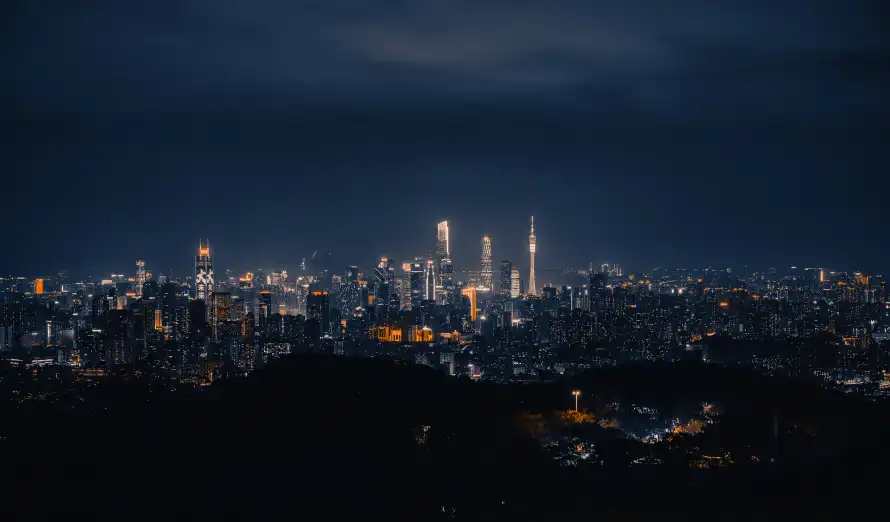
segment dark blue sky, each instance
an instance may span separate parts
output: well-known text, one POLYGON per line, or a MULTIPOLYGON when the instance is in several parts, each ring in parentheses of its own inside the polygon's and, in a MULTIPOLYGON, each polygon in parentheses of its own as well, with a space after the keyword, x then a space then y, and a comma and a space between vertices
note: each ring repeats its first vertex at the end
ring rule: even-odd
POLYGON ((24 0, 2 3, 0 53, 6 72, 0 90, 4 221, 0 271, 32 275, 64 268, 77 272, 131 270, 138 257, 154 268, 187 269, 200 236, 211 238, 219 268, 292 267, 315 249, 330 250, 341 264, 368 265, 379 254, 405 258, 433 249, 436 220, 451 220, 457 268, 477 267, 481 235, 492 235, 496 261, 506 257, 525 267, 528 215, 537 216, 539 265, 551 266, 611 260, 637 269, 652 265, 774 265, 792 263, 883 270, 887 267, 887 139, 890 116, 890 38, 883 29, 890 12, 886 1, 750 0, 393 1, 157 0, 152 2, 24 0))

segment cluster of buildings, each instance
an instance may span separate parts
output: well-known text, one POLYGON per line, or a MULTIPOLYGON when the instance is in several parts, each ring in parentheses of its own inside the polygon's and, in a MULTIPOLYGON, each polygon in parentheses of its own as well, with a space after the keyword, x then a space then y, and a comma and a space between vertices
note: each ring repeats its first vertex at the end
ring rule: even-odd
POLYGON ((592 264, 582 269, 541 270, 537 281, 535 270, 536 238, 533 217, 528 235, 528 269, 524 278, 509 259, 494 263, 491 237, 482 237, 478 269, 454 271, 449 223, 437 223, 435 247, 429 255, 399 262, 383 257, 371 268, 332 266, 330 255, 315 253, 295 270, 259 270, 242 274, 216 271, 210 241, 200 239, 194 261, 194 273, 183 278, 152 274, 140 259, 133 274, 112 274, 95 281, 70 282, 64 273, 38 278, 0 278, 0 357, 16 365, 60 365, 95 372, 146 367, 191 379, 212 378, 213 372, 247 372, 282 354, 303 351, 404 359, 440 367, 450 374, 502 380, 536 380, 624 361, 698 359, 712 362, 751 365, 764 371, 818 379, 843 389, 882 394, 890 390, 885 372, 890 338, 890 296, 883 276, 799 267, 734 275, 731 269, 654 269, 626 275, 619 264, 592 264))

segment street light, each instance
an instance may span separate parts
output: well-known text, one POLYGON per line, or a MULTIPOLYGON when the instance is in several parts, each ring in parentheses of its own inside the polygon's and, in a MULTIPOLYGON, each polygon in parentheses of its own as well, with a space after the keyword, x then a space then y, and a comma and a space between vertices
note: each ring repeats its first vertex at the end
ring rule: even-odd
POLYGON ((581 392, 580 390, 574 390, 572 391, 572 395, 574 395, 575 399, 575 410, 577 413, 578 409, 578 398, 581 392))

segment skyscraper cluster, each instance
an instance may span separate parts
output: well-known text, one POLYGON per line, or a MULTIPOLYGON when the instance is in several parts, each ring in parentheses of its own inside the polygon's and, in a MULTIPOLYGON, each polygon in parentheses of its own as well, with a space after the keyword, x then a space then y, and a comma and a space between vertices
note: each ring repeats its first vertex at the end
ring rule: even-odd
POLYGON ((868 383, 875 393, 890 389, 890 379, 876 373, 890 357, 890 322, 887 318, 890 294, 883 275, 792 267, 785 276, 771 270, 742 277, 730 270, 657 270, 626 274, 620 263, 591 263, 583 269, 535 270, 536 232, 533 217, 529 223, 529 275, 502 256, 494 276, 495 237, 482 237, 479 263, 455 273, 449 222, 436 224, 436 241, 427 254, 398 263, 385 256, 369 272, 356 265, 335 267, 329 253, 315 253, 294 271, 264 267, 239 275, 215 268, 215 252, 206 238, 198 240, 193 273, 177 278, 171 272, 155 279, 141 258, 129 275, 115 273, 72 285, 64 274, 33 278, 0 278, 0 294, 5 300, 0 317, 0 359, 19 349, 54 350, 54 360, 75 367, 95 369, 149 364, 169 369, 180 378, 201 381, 212 366, 248 371, 272 357, 296 350, 375 354, 412 348, 422 364, 444 360, 472 364, 470 375, 530 375, 542 368, 550 372, 559 359, 551 348, 574 347, 588 351, 590 358, 570 364, 611 364, 616 360, 696 357, 707 360, 732 360, 743 352, 709 345, 711 336, 749 341, 782 340, 779 352, 768 356, 752 352, 749 363, 769 371, 807 373, 837 383, 868 383), (830 344, 816 349, 811 344, 823 338, 830 344), (423 352, 435 346, 446 355, 423 352))

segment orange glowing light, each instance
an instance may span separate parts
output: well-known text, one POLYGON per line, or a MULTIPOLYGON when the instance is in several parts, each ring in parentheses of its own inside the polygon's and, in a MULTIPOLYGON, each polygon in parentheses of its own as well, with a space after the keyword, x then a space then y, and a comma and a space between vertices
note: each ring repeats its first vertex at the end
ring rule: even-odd
POLYGON ((39 278, 35 280, 35 294, 43 294, 44 292, 44 280, 45 279, 39 278))
POLYGON ((472 287, 462 289, 461 294, 470 298, 470 313, 472 321, 476 321, 477 315, 476 293, 476 289, 472 287))

